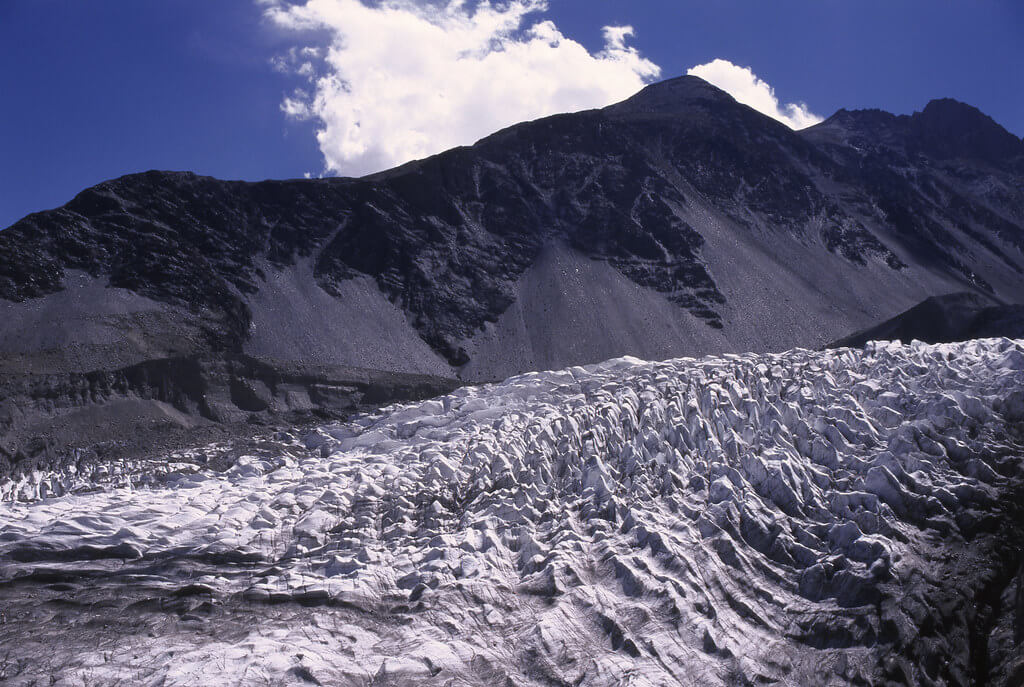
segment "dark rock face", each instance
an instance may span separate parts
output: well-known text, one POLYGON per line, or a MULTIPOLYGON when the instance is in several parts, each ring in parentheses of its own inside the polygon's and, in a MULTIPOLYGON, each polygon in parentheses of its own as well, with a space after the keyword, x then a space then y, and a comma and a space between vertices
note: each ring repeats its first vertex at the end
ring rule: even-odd
POLYGON ((943 296, 931 297, 907 311, 878 325, 836 341, 829 347, 859 347, 872 340, 900 340, 906 343, 916 340, 932 343, 946 343, 981 338, 1024 338, 1024 306, 997 304, 990 299, 975 293, 956 293, 943 296))
POLYGON ((14 302, 34 298, 61 290, 66 270, 77 270, 108 279, 110 286, 129 289, 155 300, 209 310, 217 323, 208 330, 213 348, 235 349, 249 325, 244 295, 256 292, 257 257, 280 264, 307 254, 340 226, 345 212, 344 198, 335 191, 345 183, 319 182, 308 185, 286 182, 245 183, 221 181, 185 173, 149 172, 109 181, 86 190, 60 209, 30 215, 0 234, 1 271, 0 297, 14 302))
POLYGON ((1021 272, 1020 251, 1024 246, 1024 186, 1020 184, 1024 168, 1024 143, 975 108, 949 99, 931 101, 922 112, 909 116, 898 116, 876 110, 850 112, 842 110, 821 124, 802 133, 841 166, 841 179, 866 191, 860 202, 873 204, 893 231, 893 239, 917 256, 961 274, 969 285, 991 294, 993 287, 968 260, 981 247, 1016 273, 1021 272))
POLYGON ((424 340, 456 367, 468 360, 460 344, 502 313, 514 299, 512 284, 533 262, 544 244, 559 240, 598 260, 606 261, 634 282, 663 294, 713 327, 720 327, 725 298, 703 252, 704 230, 685 219, 693 208, 711 206, 751 232, 777 233, 817 243, 856 266, 875 260, 898 272, 910 259, 981 290, 993 291, 993 280, 971 259, 982 251, 997 257, 1014 275, 1022 272, 1020 249, 1024 246, 1024 144, 975 109, 949 100, 935 101, 913 117, 899 117, 876 111, 840 112, 821 125, 796 134, 696 78, 685 77, 649 87, 628 101, 602 110, 557 116, 512 127, 477 143, 362 180, 342 179, 255 183, 227 182, 180 173, 151 172, 113 180, 85 191, 62 208, 28 216, 0 235, 0 297, 17 302, 60 290, 65 270, 78 269, 153 299, 191 306, 211 316, 206 328, 214 349, 238 350, 250 321, 245 297, 256 290, 262 262, 284 266, 303 258, 315 259, 315 277, 325 290, 360 273, 372 276, 388 299, 400 306, 424 340))

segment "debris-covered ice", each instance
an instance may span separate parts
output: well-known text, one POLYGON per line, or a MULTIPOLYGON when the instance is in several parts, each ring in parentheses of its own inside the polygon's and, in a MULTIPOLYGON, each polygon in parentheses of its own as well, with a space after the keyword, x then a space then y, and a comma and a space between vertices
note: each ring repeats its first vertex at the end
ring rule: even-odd
POLYGON ((241 457, 228 468, 194 468, 194 460, 133 485, 131 480, 29 501, 49 475, 7 484, 0 517, 0 672, 15 684, 189 684, 686 685, 745 684, 968 684, 980 678, 999 685, 1023 674, 1020 647, 1024 619, 1018 497, 1024 436, 1024 344, 996 339, 946 345, 869 344, 868 348, 648 362, 624 358, 585 368, 533 373, 415 404, 395 406, 301 436, 281 434, 277 452, 241 457))

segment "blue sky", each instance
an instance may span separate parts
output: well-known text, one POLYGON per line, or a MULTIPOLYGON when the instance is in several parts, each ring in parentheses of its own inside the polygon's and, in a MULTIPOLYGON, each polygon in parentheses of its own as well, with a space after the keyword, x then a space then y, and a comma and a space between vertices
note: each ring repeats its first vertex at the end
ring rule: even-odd
POLYGON ((974 104, 1019 136, 1024 134, 1024 3, 1012 0, 550 0, 543 12, 535 0, 521 0, 518 9, 498 4, 486 18, 475 7, 419 9, 404 0, 387 12, 376 7, 360 12, 357 0, 316 0, 314 7, 284 0, 1 0, 0 5, 0 160, 0 228, 28 213, 60 205, 84 188, 108 178, 148 169, 191 170, 220 177, 251 180, 335 173, 357 174, 474 139, 507 121, 611 102, 649 79, 675 77, 698 65, 726 65, 723 78, 744 77, 743 66, 772 88, 780 106, 805 104, 807 117, 828 116, 839 108, 877 107, 904 114, 919 109, 931 98, 949 96, 974 104), (486 55, 467 47, 477 40, 503 43, 499 54, 486 55))

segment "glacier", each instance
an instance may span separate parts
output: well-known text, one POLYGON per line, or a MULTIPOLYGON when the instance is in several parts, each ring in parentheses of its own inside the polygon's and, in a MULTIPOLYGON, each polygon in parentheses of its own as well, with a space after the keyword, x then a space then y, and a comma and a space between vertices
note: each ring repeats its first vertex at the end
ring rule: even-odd
POLYGON ((860 349, 732 355, 650 362, 625 357, 586 367, 530 373, 310 429, 282 431, 245 451, 224 442, 148 461, 27 475, 0 484, 0 676, 11 684, 102 685, 287 684, 362 685, 1014 685, 1024 678, 1024 570, 1021 553, 1024 529, 1024 341, 988 339, 937 345, 873 342, 860 349))

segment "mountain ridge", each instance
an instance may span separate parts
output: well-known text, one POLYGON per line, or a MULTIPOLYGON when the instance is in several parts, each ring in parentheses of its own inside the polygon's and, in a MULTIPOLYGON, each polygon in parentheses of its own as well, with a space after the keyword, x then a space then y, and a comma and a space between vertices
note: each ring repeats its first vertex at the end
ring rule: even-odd
POLYGON ((387 371, 469 381, 497 380, 528 369, 559 368, 631 353, 656 358, 820 346, 901 312, 930 296, 965 290, 1016 303, 1024 292, 1024 174, 1014 146, 992 144, 1013 136, 972 107, 936 100, 915 116, 841 111, 819 125, 795 132, 694 76, 649 86, 620 104, 517 124, 468 145, 367 177, 250 182, 154 171, 121 177, 84 190, 63 207, 30 215, 0 233, 0 369, 10 374, 58 374, 125 368, 159 358, 237 356, 350 369, 366 365, 387 371), (945 146, 934 139, 951 126, 966 126, 977 133, 945 146), (31 337, 23 331, 25 322, 46 323, 46 337, 31 337))
POLYGON ((1019 172, 1024 169, 1024 138, 1019 138, 975 107, 952 98, 937 98, 928 102, 922 110, 908 115, 899 115, 876 109, 854 110, 841 109, 823 122, 803 130, 812 136, 836 126, 861 136, 881 137, 880 143, 902 147, 908 155, 920 154, 941 159, 961 157, 972 158, 1019 172))
MULTIPOLYGON (((13 302, 57 292, 66 267, 81 269, 138 292, 221 311, 230 339, 213 345, 236 348, 246 325, 245 305, 229 292, 254 293, 259 272, 247 256, 263 254, 272 265, 288 265, 318 250, 317 278, 329 293, 333 282, 360 274, 374 276, 388 300, 401 301, 423 339, 456 367, 467 362, 456 341, 424 322, 440 315, 432 305, 409 304, 409 252, 478 225, 497 242, 515 241, 504 281, 515 280, 537 257, 546 239, 538 225, 554 226, 553 236, 586 253, 597 245, 624 275, 643 286, 653 288, 714 326, 721 326, 721 294, 698 254, 704 236, 679 217, 686 199, 671 174, 651 174, 650 158, 616 170, 617 179, 597 179, 620 194, 609 214, 607 192, 602 187, 588 209, 564 192, 566 183, 594 182, 575 169, 566 148, 595 148, 610 156, 627 157, 604 130, 618 122, 629 136, 637 126, 660 127, 656 134, 683 134, 684 142, 696 146, 689 158, 710 158, 719 168, 701 163, 688 169, 668 159, 685 183, 742 225, 751 209, 770 223, 822 221, 826 248, 857 264, 875 256, 897 271, 904 263, 881 234, 850 223, 805 171, 808 166, 828 169, 837 127, 859 134, 864 112, 918 130, 917 121, 954 119, 968 112, 972 123, 985 122, 979 158, 989 162, 993 126, 1005 137, 1013 136, 974 108, 948 99, 934 100, 913 116, 842 110, 817 126, 795 132, 743 105, 697 77, 685 76, 648 86, 629 99, 603 109, 557 115, 505 128, 475 143, 360 179, 231 182, 187 173, 148 172, 121 177, 85 190, 61 208, 28 216, 4 232, 0 252, 9 259, 20 228, 30 242, 30 228, 52 235, 51 260, 8 259, 0 274, 0 297, 13 302), (223 261, 221 279, 209 279, 196 267, 158 254, 167 239, 207 254, 190 256, 200 265, 207 256, 223 261), (788 163, 796 157, 781 184, 768 173, 748 184, 741 167, 760 162, 761 171, 788 163), (514 169, 525 161, 537 162, 537 142, 549 143, 556 154, 540 161, 556 169, 514 169), (100 224, 88 237, 71 236, 59 221, 71 225, 81 220, 100 224), (311 216, 291 221, 286 237, 272 228, 299 205, 311 216), (395 247, 380 239, 399 232, 383 227, 390 222, 412 227, 395 247), (508 220, 513 214, 530 228, 516 232, 508 220), (537 173, 549 175, 545 189, 536 189, 537 173), (175 235, 153 237, 163 227, 173 227, 175 235), (625 201, 647 205, 623 213, 625 201), (466 212, 450 199, 476 204, 466 212), (121 237, 154 245, 128 245, 121 237), (512 203, 496 197, 511 190, 512 203), (423 222, 448 225, 434 231, 423 222), (752 144, 740 150, 735 141, 752 144)), ((463 340, 505 310, 512 301, 502 284, 486 284, 483 307, 466 307, 467 299, 456 299, 464 316, 454 317, 454 330, 463 340)), ((942 227, 919 227, 882 194, 882 218, 911 236, 893 237, 919 252, 952 235, 942 227)), ((1012 244, 1024 244, 1019 224, 983 206, 966 209, 1001 228, 1012 244)), ((943 260, 972 286, 991 293, 991 284, 952 255, 943 260)), ((982 241, 1016 273, 1022 266, 992 241, 982 241)), ((450 254, 430 256, 450 268, 459 261, 450 254)))

